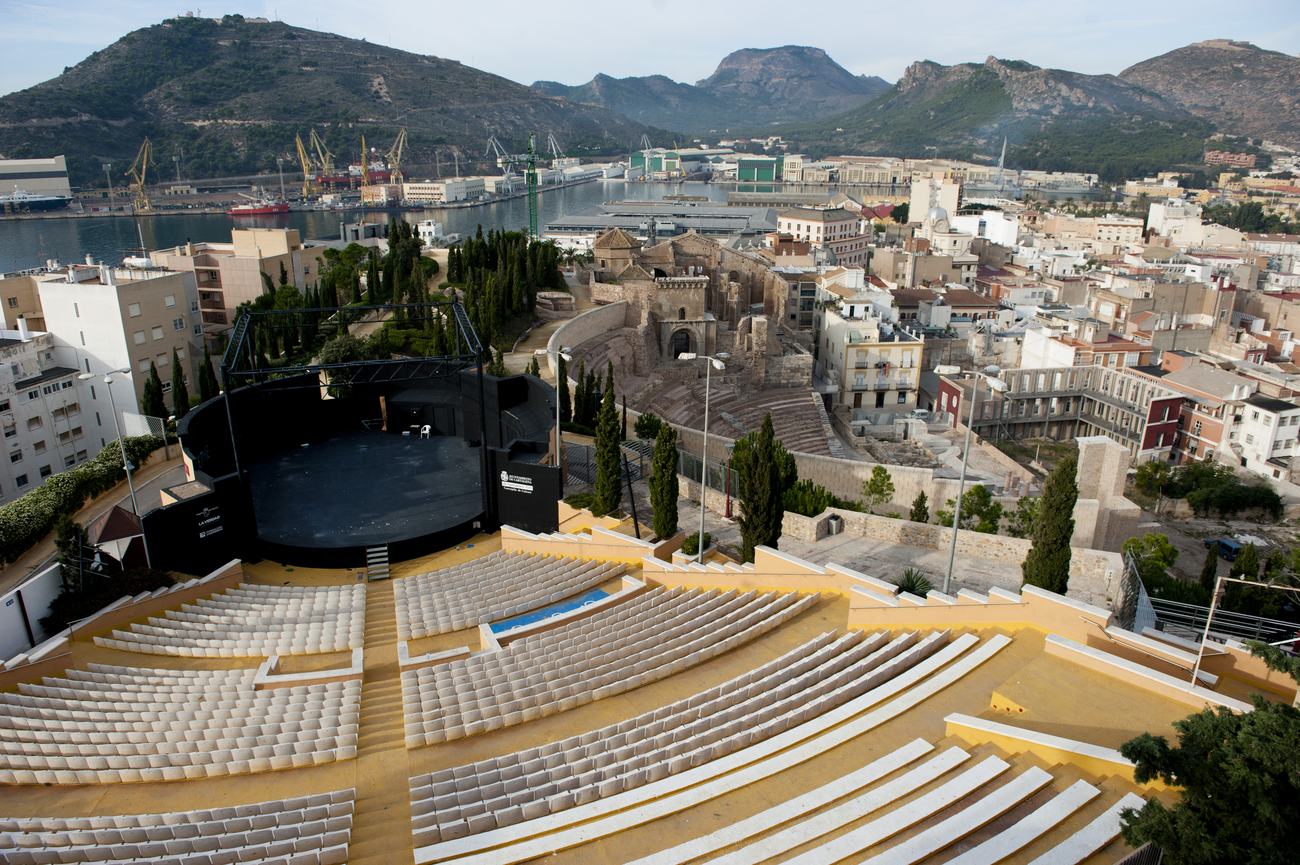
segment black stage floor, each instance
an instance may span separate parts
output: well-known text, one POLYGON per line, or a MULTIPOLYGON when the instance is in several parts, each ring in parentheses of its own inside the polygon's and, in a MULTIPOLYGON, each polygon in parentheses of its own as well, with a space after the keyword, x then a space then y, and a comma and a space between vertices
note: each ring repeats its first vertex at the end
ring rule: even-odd
POLYGON ((274 544, 322 549, 364 547, 421 537, 464 524, 482 514, 479 450, 452 436, 423 439, 380 432, 348 432, 319 443, 307 445, 253 465, 250 474, 258 537, 274 544))

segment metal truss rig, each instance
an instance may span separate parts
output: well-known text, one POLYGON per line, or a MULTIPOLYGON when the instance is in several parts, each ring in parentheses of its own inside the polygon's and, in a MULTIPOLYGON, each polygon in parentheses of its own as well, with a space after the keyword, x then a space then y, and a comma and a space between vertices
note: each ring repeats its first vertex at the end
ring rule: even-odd
POLYGON ((308 373, 328 372, 335 381, 342 380, 352 385, 385 383, 445 377, 487 362, 487 354, 462 305, 457 300, 436 303, 353 306, 337 308, 298 308, 278 310, 245 310, 236 322, 221 362, 223 382, 230 388, 308 373), (267 366, 257 350, 259 329, 267 328, 276 334, 308 326, 342 332, 359 323, 382 323, 400 309, 412 317, 426 318, 439 313, 452 327, 457 353, 443 356, 404 356, 333 363, 308 363, 267 366))

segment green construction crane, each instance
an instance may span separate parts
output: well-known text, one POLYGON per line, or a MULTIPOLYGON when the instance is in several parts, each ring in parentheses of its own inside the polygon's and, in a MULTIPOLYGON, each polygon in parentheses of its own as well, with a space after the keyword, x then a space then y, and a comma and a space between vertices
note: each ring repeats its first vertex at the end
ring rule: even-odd
POLYGON ((527 193, 529 220, 529 239, 539 239, 538 210, 538 184, 536 168, 536 159, 535 136, 530 133, 525 175, 525 180, 527 193))

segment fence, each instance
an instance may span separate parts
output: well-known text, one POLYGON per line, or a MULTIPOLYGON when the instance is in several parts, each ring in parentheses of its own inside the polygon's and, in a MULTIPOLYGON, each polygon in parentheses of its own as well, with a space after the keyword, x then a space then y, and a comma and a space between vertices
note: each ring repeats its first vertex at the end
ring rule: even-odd
POLYGON ((1147 628, 1158 628, 1158 621, 1154 608, 1141 579, 1136 562, 1132 555, 1124 554, 1124 572, 1122 577, 1120 594, 1116 604, 1115 613, 1117 621, 1123 628, 1140 633, 1147 628))
MULTIPOLYGON (((1293 637, 1300 631, 1300 623, 1228 611, 1221 608, 1215 609, 1212 634, 1247 640, 1276 641, 1293 637)), ((1204 632, 1209 607, 1155 598, 1150 601, 1160 630, 1198 640, 1204 632)))

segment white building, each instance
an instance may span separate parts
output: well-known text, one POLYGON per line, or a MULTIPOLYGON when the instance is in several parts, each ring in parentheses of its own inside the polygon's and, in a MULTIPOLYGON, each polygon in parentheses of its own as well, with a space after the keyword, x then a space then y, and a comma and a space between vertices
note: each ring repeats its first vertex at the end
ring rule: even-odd
POLYGON ((917 222, 934 207, 938 207, 949 213, 957 213, 960 203, 960 185, 956 180, 933 174, 918 174, 911 179, 909 211, 909 221, 917 222))
POLYGON ((402 199, 410 203, 425 203, 440 204, 476 198, 486 193, 485 178, 481 176, 438 180, 412 181, 402 183, 402 199))
POLYGON ((65 157, 61 155, 48 158, 22 159, 8 159, 0 160, 0 193, 6 194, 13 192, 15 188, 37 195, 48 195, 72 198, 72 193, 68 177, 65 157))
POLYGON ((444 233, 442 224, 434 219, 420 221, 416 226, 418 237, 426 248, 440 245, 447 238, 444 233))
POLYGON ((87 460, 99 451, 100 445, 94 414, 83 409, 89 386, 76 377, 81 370, 59 364, 51 334, 30 332, 21 323, 18 330, 0 330, 0 430, 4 456, 0 463, 0 503, 8 502, 29 492, 51 476, 87 460))
POLYGON ((1297 445, 1300 434, 1300 405, 1257 393, 1245 399, 1232 450, 1238 451, 1241 466, 1268 479, 1284 494, 1294 495, 1300 492, 1295 480, 1300 480, 1300 466, 1296 466, 1298 478, 1293 479, 1293 463, 1300 462, 1300 449, 1297 445))
POLYGON ((997 210, 986 210, 980 213, 956 215, 950 218, 949 223, 953 230, 970 235, 974 238, 983 238, 1005 247, 1015 248, 1019 239, 1019 217, 997 210))

